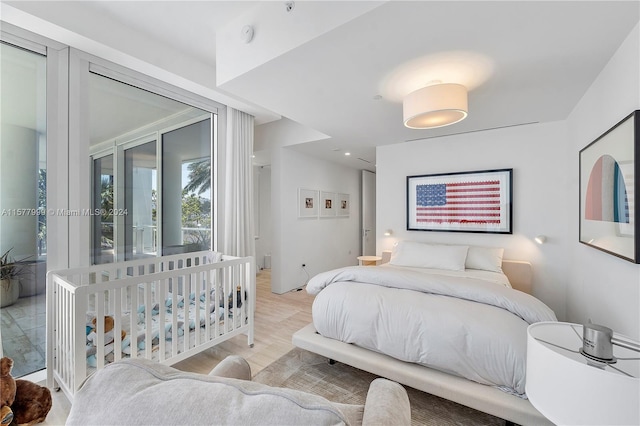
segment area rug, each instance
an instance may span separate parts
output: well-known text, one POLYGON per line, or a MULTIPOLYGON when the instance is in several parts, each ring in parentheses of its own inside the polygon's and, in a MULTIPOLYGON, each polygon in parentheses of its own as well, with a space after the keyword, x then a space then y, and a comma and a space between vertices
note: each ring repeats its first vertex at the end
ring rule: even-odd
MULTIPOLYGON (((295 348, 259 372, 252 380, 273 386, 300 390, 322 396, 334 402, 353 404, 364 404, 369 385, 377 376, 344 364, 338 363, 329 365, 325 357, 297 348, 295 348)), ((431 425, 435 426, 450 425, 464 426, 471 425, 506 425, 504 420, 472 409, 450 401, 405 386, 411 403, 412 425, 431 425)))

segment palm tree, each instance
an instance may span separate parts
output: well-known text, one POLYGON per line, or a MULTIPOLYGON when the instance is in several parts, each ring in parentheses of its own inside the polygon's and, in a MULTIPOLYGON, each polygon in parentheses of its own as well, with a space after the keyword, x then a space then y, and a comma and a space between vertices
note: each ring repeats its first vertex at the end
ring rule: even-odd
POLYGON ((188 176, 190 180, 184 189, 188 193, 198 191, 198 195, 211 188, 211 162, 209 158, 193 161, 188 166, 189 174, 188 176))

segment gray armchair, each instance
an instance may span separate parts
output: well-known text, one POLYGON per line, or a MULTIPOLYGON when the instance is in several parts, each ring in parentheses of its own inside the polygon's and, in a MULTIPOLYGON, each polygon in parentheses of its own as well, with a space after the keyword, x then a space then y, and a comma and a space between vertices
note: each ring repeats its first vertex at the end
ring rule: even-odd
POLYGON ((137 425, 219 424, 234 425, 404 425, 410 425, 410 406, 406 391, 400 384, 384 379, 375 379, 371 384, 364 405, 342 404, 332 402, 316 395, 289 389, 273 387, 251 381, 251 370, 246 360, 238 356, 229 356, 220 363, 207 375, 183 372, 174 368, 143 359, 129 359, 110 364, 87 379, 76 393, 67 422, 68 425, 106 424, 137 425))

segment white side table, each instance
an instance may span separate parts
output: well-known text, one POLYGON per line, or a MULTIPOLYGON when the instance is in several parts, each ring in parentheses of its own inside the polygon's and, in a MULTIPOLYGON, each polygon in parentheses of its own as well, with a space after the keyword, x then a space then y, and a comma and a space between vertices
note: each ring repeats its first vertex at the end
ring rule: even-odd
POLYGON ((379 263, 378 262, 382 260, 382 257, 378 256, 359 256, 357 257, 360 266, 375 266, 379 263))
MULTIPOLYGON (((631 425, 640 423, 640 353, 615 345, 612 352, 617 362, 610 364, 589 362, 579 351, 582 347, 582 325, 562 322, 540 322, 528 326, 527 348, 526 393, 529 399, 536 409, 555 424, 564 425, 631 425)), ((638 344, 628 338, 614 333, 614 338, 638 344)))

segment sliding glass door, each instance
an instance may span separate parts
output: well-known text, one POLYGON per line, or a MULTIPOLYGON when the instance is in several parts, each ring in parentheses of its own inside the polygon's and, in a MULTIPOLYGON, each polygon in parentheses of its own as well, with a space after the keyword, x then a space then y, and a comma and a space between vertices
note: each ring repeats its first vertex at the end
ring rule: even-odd
POLYGON ((212 215, 212 162, 216 132, 216 115, 174 100, 92 72, 89 79, 90 150, 93 170, 92 195, 92 248, 92 263, 97 264, 210 249, 212 245, 213 224, 212 215))

